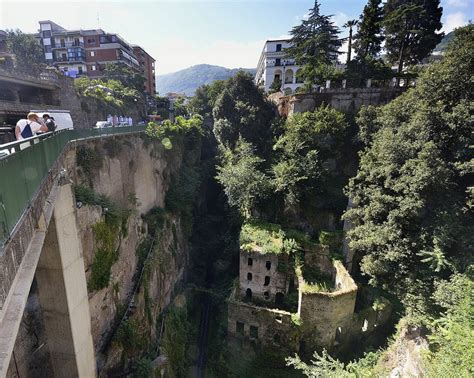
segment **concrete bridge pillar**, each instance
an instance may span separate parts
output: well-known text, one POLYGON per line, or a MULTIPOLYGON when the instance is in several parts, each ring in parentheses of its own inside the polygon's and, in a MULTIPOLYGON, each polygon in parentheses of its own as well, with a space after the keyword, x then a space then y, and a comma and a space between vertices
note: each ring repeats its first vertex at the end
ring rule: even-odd
POLYGON ((40 303, 42 308, 48 345, 55 377, 96 377, 96 365, 92 338, 89 305, 83 258, 75 220, 73 196, 70 182, 60 186, 58 195, 36 272, 40 303))

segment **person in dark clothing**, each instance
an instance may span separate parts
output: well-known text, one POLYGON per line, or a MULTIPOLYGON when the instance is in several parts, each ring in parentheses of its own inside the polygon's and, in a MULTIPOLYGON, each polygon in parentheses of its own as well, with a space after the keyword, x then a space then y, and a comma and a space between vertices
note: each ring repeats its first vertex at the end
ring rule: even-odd
POLYGON ((48 129, 49 132, 54 132, 57 126, 55 123, 54 118, 49 115, 50 114, 45 113, 44 115, 43 113, 43 120, 48 129))

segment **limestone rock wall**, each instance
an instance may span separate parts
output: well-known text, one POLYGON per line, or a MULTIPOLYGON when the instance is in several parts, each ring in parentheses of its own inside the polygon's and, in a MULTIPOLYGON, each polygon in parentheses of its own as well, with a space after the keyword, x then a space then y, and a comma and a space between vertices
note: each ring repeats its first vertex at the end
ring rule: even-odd
POLYGON ((329 105, 337 110, 348 113, 355 113, 364 105, 381 105, 387 103, 402 93, 404 89, 400 88, 348 88, 346 89, 330 89, 319 92, 293 95, 281 97, 274 100, 277 104, 280 114, 287 117, 295 113, 301 113, 314 110, 323 104, 329 105))

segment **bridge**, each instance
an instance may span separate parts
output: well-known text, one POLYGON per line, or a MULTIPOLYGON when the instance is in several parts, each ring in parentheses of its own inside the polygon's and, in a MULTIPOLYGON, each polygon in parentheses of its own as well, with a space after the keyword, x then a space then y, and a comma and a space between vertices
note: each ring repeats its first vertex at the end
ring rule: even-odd
POLYGON ((98 139, 121 135, 144 133, 145 125, 119 128, 64 130, 0 146, 0 150, 9 150, 10 154, 0 159, 0 376, 6 376, 22 317, 33 280, 36 277, 54 376, 96 376, 96 366, 91 331, 88 296, 83 258, 74 215, 74 197, 67 169, 71 153, 77 146, 98 139))

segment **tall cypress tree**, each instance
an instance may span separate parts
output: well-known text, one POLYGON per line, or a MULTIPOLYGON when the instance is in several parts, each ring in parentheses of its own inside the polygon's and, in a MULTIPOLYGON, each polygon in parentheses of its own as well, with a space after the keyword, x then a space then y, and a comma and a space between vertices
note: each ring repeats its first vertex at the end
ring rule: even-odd
POLYGON ((295 59, 297 64, 303 67, 303 76, 308 85, 322 82, 331 76, 331 68, 336 60, 339 53, 339 49, 342 44, 342 40, 338 38, 339 28, 330 20, 331 16, 322 15, 320 12, 320 6, 317 0, 315 0, 314 7, 309 10, 309 16, 307 20, 303 20, 301 25, 295 26, 290 32, 292 37, 291 42, 292 47, 287 49, 287 56, 295 59))
POLYGON ((381 5, 381 0, 368 0, 368 2, 364 8, 359 23, 358 31, 354 36, 354 40, 353 44, 356 54, 359 59, 363 59, 367 57, 377 57, 381 50, 381 45, 384 39, 382 32, 383 8, 381 5))
POLYGON ((440 5, 440 0, 388 0, 384 7, 385 16, 384 21, 384 25, 386 37, 386 43, 385 47, 391 62, 398 62, 398 73, 402 72, 405 63, 411 64, 415 64, 426 58, 441 40, 445 33, 436 33, 442 28, 441 18, 443 9, 440 5))

